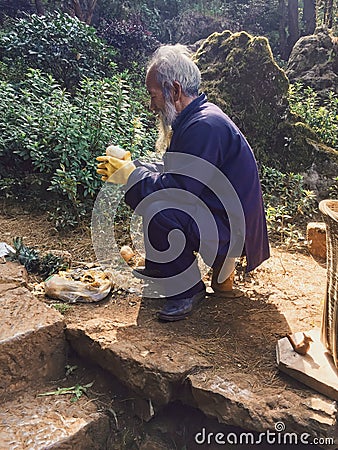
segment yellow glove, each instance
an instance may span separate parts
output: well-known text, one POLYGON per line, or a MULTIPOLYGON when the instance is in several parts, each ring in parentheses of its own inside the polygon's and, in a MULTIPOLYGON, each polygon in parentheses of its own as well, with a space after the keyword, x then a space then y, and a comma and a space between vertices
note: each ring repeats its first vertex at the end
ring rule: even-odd
POLYGON ((115 157, 107 155, 103 156, 100 156, 96 158, 99 162, 97 172, 102 175, 101 180, 111 182, 117 184, 126 184, 130 175, 136 168, 134 164, 131 160, 130 152, 126 152, 129 154, 124 156, 125 159, 119 159, 115 157))

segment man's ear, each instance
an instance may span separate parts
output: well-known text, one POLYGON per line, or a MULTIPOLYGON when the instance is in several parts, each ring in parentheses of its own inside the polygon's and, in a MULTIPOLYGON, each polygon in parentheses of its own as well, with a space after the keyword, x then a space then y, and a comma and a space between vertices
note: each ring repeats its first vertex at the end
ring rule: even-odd
POLYGON ((182 88, 179 82, 175 81, 173 81, 173 98, 174 102, 180 101, 178 100, 180 99, 182 92, 182 88))

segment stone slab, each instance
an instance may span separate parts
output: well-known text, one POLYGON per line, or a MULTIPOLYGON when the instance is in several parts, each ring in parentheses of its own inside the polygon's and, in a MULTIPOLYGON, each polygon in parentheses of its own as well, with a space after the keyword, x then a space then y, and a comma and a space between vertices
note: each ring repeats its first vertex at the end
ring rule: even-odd
POLYGON ((263 283, 258 276, 244 286, 245 295, 238 299, 225 299, 213 294, 208 296, 189 319, 173 323, 159 323, 155 315, 164 302, 160 299, 141 299, 134 295, 121 293, 96 305, 80 305, 73 307, 65 317, 67 324, 67 337, 77 352, 105 368, 144 400, 145 420, 160 414, 165 405, 176 400, 193 407, 221 423, 258 433, 273 430, 283 422, 286 432, 310 433, 312 438, 326 439, 324 448, 336 448, 338 443, 331 445, 327 440, 338 436, 337 423, 337 403, 279 371, 276 364, 275 349, 278 339, 296 330, 320 325, 322 310, 321 301, 324 295, 327 272, 311 258, 302 255, 282 254, 278 252, 273 264, 268 260, 260 270, 266 271, 263 283), (287 258, 296 269, 300 268, 302 277, 297 270, 286 271, 287 266, 283 258, 287 258), (273 284, 278 283, 282 277, 283 291, 276 289, 273 284), (314 280, 312 269, 317 270, 314 280), (312 267, 304 272, 303 267, 312 267))
POLYGON ((191 386, 191 390, 195 406, 209 417, 217 418, 219 422, 238 427, 258 433, 263 433, 263 444, 267 432, 295 433, 297 443, 301 444, 301 440, 307 433, 308 445, 324 442, 323 448, 336 450, 338 441, 337 415, 337 406, 335 402, 325 397, 308 392, 300 391, 299 395, 290 390, 277 392, 273 389, 267 388, 258 393, 253 387, 249 376, 238 375, 229 377, 225 374, 201 373, 188 376, 191 386))
POLYGON ((27 272, 23 265, 15 262, 0 263, 0 285, 5 284, 10 284, 8 283, 14 284, 17 286, 23 285, 26 286, 28 279, 27 272))
POLYGON ((0 299, 0 377, 1 381, 0 388, 0 399, 10 396, 15 392, 19 392, 34 384, 38 381, 44 381, 58 378, 64 374, 66 351, 66 345, 64 329, 65 325, 63 318, 56 310, 39 301, 24 287, 9 289, 0 299))
POLYGON ((29 394, 25 394, 1 405, 0 414, 0 450, 16 449, 21 450, 43 450, 47 449, 60 450, 70 449, 75 450, 101 450, 106 448, 106 442, 109 435, 109 424, 107 416, 97 412, 97 407, 85 397, 81 397, 77 402, 71 402, 71 395, 45 396, 39 398, 37 394, 56 390, 54 386, 41 385, 39 391, 29 394))
POLYGON ((310 433, 311 438, 333 440, 337 435, 337 403, 280 373, 276 366, 275 356, 276 336, 284 336, 288 331, 288 324, 278 309, 251 294, 251 298, 231 299, 222 299, 212 296, 188 320, 175 323, 159 323, 156 319, 156 312, 161 304, 161 300, 152 299, 144 300, 140 306, 129 306, 140 301, 129 297, 95 306, 86 305, 73 311, 75 318, 67 317, 67 336, 71 345, 80 355, 102 366, 145 400, 145 408, 149 410, 149 416, 159 413, 163 406, 178 399, 184 404, 195 407, 211 418, 217 419, 220 423, 259 433, 269 430, 273 433, 282 421, 286 432, 303 433, 310 433), (135 307, 138 311, 137 324, 133 323, 135 319, 135 307), (251 344, 248 349, 248 338, 251 344))
MULTIPOLYGON (((303 356, 294 351, 289 341, 286 337, 278 341, 276 349, 277 355, 277 363, 280 370, 295 378, 310 387, 334 400, 338 400, 338 371, 334 364, 333 359, 321 341, 319 328, 305 332, 313 339, 307 354, 303 356)), ((292 336, 295 342, 299 342, 302 337, 302 333, 296 333, 292 336)))
POLYGON ((210 363, 204 358, 194 352, 188 353, 185 345, 178 343, 173 344, 169 337, 161 336, 161 343, 156 343, 154 331, 150 330, 143 330, 141 335, 138 328, 134 326, 121 329, 111 326, 109 331, 104 333, 104 338, 97 339, 97 330, 93 333, 85 327, 68 325, 66 333, 69 341, 78 354, 96 363, 117 377, 120 381, 143 397, 152 400, 155 405, 165 405, 179 398, 182 386, 187 376, 192 373, 210 367, 210 363))

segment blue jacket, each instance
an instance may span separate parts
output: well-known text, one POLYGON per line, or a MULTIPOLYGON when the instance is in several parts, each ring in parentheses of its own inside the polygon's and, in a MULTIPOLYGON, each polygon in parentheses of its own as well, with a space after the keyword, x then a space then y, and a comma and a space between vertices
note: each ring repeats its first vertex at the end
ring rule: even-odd
POLYGON ((168 194, 166 200, 174 204, 193 203, 194 197, 199 206, 202 200, 206 207, 196 207, 193 213, 194 220, 187 224, 188 233, 199 234, 198 221, 203 222, 208 219, 207 210, 213 215, 219 235, 215 237, 214 229, 210 226, 210 234, 202 238, 211 243, 217 239, 218 243, 217 256, 221 258, 226 256, 232 238, 244 241, 240 252, 235 250, 232 256, 247 255, 247 271, 253 270, 270 256, 263 200, 256 162, 252 150, 242 133, 226 114, 215 105, 207 101, 205 94, 201 94, 198 98, 194 99, 178 116, 173 124, 173 134, 170 146, 164 154, 162 166, 137 162, 137 168, 130 176, 126 187, 125 202, 138 213, 137 207, 143 199, 158 191, 168 194))

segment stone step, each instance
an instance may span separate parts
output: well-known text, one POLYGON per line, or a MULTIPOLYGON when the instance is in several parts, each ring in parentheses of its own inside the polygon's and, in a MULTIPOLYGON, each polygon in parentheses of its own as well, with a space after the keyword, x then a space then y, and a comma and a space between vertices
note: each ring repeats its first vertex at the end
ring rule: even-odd
POLYGON ((72 395, 61 395, 39 396, 39 394, 55 391, 55 385, 42 385, 36 392, 28 392, 2 404, 0 410, 0 450, 40 450, 44 449, 63 450, 69 449, 76 450, 103 450, 107 448, 106 443, 109 436, 109 421, 106 415, 97 411, 97 406, 85 396, 80 397, 76 402, 72 401, 72 395))
POLYGON ((291 432, 299 444, 306 438, 311 445, 331 449, 336 448, 337 424, 337 407, 336 402, 292 380, 286 379, 277 371, 275 357, 276 336, 282 336, 290 330, 285 318, 275 306, 260 299, 246 297, 236 301, 214 297, 207 298, 203 306, 186 321, 165 324, 157 322, 155 313, 161 305, 160 300, 129 298, 113 298, 96 305, 82 305, 66 316, 67 328, 66 333, 72 347, 86 360, 94 361, 117 378, 136 394, 143 397, 149 410, 147 420, 158 414, 165 406, 177 400, 203 412, 207 417, 217 419, 220 423, 257 433, 263 433, 263 439, 269 439, 267 432, 287 441, 291 432), (270 314, 268 322, 264 322, 264 333, 258 332, 262 315, 257 313, 254 322, 253 311, 264 312, 264 316, 270 314), (242 356, 235 352, 237 348, 244 348, 242 356), (248 349, 248 339, 256 344, 248 349))
POLYGON ((0 264, 0 377, 1 381, 0 388, 0 402, 8 399, 16 393, 24 391, 37 384, 60 378, 64 373, 66 356, 65 325, 62 315, 53 308, 36 299, 25 286, 25 278, 22 266, 14 263, 0 264))

